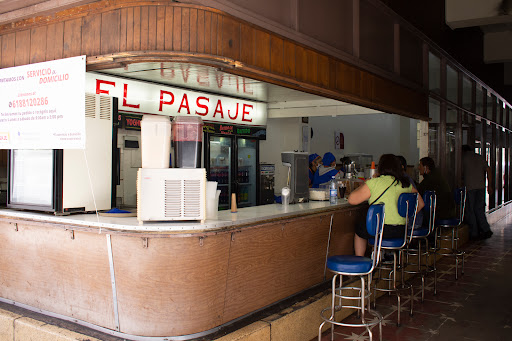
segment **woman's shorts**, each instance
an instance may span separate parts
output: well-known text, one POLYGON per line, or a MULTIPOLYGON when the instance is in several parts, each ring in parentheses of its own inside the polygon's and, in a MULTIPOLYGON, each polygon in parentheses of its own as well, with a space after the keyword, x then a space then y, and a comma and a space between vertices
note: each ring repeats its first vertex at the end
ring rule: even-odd
MULTIPOLYGON (((405 225, 393 225, 385 224, 383 232, 383 239, 404 238, 405 230, 405 225)), ((360 237, 367 240, 374 237, 367 232, 366 225, 366 220, 358 223, 355 227, 355 233, 360 237)))

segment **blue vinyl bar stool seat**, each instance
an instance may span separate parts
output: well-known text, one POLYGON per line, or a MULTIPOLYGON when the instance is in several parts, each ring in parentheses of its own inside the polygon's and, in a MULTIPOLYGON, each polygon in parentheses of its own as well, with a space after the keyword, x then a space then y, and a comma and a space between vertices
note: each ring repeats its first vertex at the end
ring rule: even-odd
MULTIPOLYGON (((378 269, 378 276, 375 277, 374 291, 382 291, 396 294, 397 298, 397 325, 400 326, 401 308, 401 291, 406 290, 410 290, 411 294, 410 307, 410 315, 413 315, 413 303, 414 293, 412 285, 405 283, 404 276, 405 265, 404 262, 404 251, 411 242, 416 218, 416 212, 418 204, 419 193, 402 193, 399 197, 398 204, 398 212, 401 216, 406 218, 406 224, 403 238, 383 239, 381 249, 393 252, 393 260, 389 261, 381 260, 378 269), (388 288, 378 288, 378 281, 386 281, 388 284, 388 288), (400 284, 397 283, 397 271, 401 272, 400 284), (382 275, 383 270, 389 271, 388 278, 382 275)), ((374 245, 375 239, 369 239, 369 244, 374 245)))
POLYGON ((454 192, 455 201, 458 207, 457 217, 450 219, 439 219, 435 220, 435 245, 434 247, 436 255, 451 256, 455 258, 455 278, 458 279, 458 273, 459 257, 462 261, 461 273, 464 274, 464 256, 465 252, 458 249, 459 234, 459 228, 463 222, 466 198, 466 187, 456 188, 454 192), (442 245, 442 241, 450 242, 451 247, 446 247, 442 245), (442 235, 444 230, 450 230, 451 234, 442 235))
POLYGON ((375 237, 378 242, 373 251, 371 258, 351 255, 339 255, 328 257, 326 265, 330 272, 334 273, 332 280, 332 295, 331 306, 322 310, 321 317, 323 320, 319 327, 318 341, 321 341, 322 331, 323 326, 327 323, 331 326, 331 341, 334 340, 334 326, 355 327, 365 327, 369 335, 370 341, 373 339, 372 327, 379 325, 380 340, 382 340, 382 315, 370 307, 370 297, 371 293, 370 286, 372 279, 372 273, 378 262, 380 255, 382 236, 382 231, 384 224, 384 204, 376 204, 369 207, 366 219, 366 227, 369 234, 375 237), (343 308, 350 308, 357 309, 360 314, 360 323, 348 323, 335 321, 335 313, 343 308), (360 281, 360 287, 348 286, 343 287, 343 276, 359 277, 360 281), (342 299, 357 302, 352 305, 343 305, 342 299), (358 295, 348 295, 347 290, 351 292, 356 291, 358 295), (368 314, 372 316, 364 317, 368 314), (339 278, 339 286, 337 284, 339 278), (330 316, 326 315, 330 312, 330 316))
POLYGON ((436 260, 434 256, 433 266, 429 266, 429 259, 431 254, 428 242, 428 238, 433 232, 435 227, 434 223, 435 219, 436 203, 436 195, 434 191, 424 191, 423 200, 425 205, 423 209, 424 214, 428 217, 428 222, 427 226, 422 226, 419 228, 415 228, 412 234, 412 240, 418 242, 416 247, 409 246, 406 251, 407 259, 407 263, 410 265, 417 266, 417 270, 406 270, 407 273, 417 274, 421 275, 422 282, 421 287, 421 300, 424 301, 425 276, 431 272, 434 274, 434 295, 437 294, 437 277, 435 264, 436 260), (412 263, 410 260, 411 255, 413 257, 417 257, 417 263, 412 263), (423 255, 425 257, 425 261, 422 265, 421 259, 423 255), (422 244, 424 244, 424 249, 422 248, 422 244))

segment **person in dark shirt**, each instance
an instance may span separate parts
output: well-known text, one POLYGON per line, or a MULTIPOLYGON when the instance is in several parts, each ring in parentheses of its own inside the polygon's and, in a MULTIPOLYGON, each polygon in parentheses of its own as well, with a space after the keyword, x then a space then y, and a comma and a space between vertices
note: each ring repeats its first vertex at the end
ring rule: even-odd
POLYGON ((417 188, 419 193, 422 195, 428 190, 436 192, 436 219, 450 219, 456 217, 456 206, 454 198, 448 182, 441 173, 435 166, 435 163, 433 159, 429 157, 420 158, 419 171, 424 178, 417 188))
POLYGON ((467 193, 465 219, 469 226, 469 232, 471 240, 485 239, 489 238, 493 235, 486 217, 485 206, 486 177, 487 175, 488 184, 487 188, 489 195, 493 195, 494 191, 493 185, 493 179, 491 170, 484 156, 475 153, 469 145, 463 145, 462 150, 462 166, 464 183, 467 193))

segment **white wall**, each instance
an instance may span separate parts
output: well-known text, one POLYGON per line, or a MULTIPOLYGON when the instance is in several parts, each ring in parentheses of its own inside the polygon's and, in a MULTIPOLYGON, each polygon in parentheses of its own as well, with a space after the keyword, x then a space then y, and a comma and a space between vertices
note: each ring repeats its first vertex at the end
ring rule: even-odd
MULTIPOLYGON (((337 161, 346 154, 359 153, 372 154, 376 163, 381 154, 390 153, 402 155, 406 158, 409 165, 416 165, 419 160, 419 151, 417 143, 417 125, 419 121, 391 114, 368 114, 360 115, 309 117, 309 125, 313 130, 313 136, 310 142, 310 147, 307 152, 321 155, 330 150, 336 157, 337 161), (345 150, 334 150, 334 134, 336 130, 340 131, 344 134, 345 150)), ((282 166, 281 157, 281 151, 302 151, 302 127, 301 118, 270 118, 267 123, 267 140, 260 142, 260 163, 272 163, 276 165, 275 189, 277 195, 286 182, 286 168, 282 166)))
POLYGON ((275 164, 276 173, 275 176, 275 192, 276 194, 280 193, 282 187, 286 186, 287 171, 287 167, 282 165, 281 156, 281 152, 286 151, 301 151, 302 147, 302 141, 301 137, 303 123, 302 125, 300 116, 293 118, 269 118, 267 121, 267 139, 260 142, 260 163, 268 163, 275 164))
POLYGON ((406 159, 409 165, 415 165, 418 161, 419 152, 417 144, 417 120, 410 119, 396 115, 388 114, 368 114, 366 115, 358 115, 327 117, 311 117, 309 122, 314 132, 311 142, 310 153, 314 152, 322 155, 328 151, 332 152, 336 157, 337 161, 346 154, 361 153, 372 155, 376 163, 382 154, 389 153, 403 155, 406 159), (345 149, 341 150, 334 150, 334 133, 336 130, 341 131, 344 136, 345 149))

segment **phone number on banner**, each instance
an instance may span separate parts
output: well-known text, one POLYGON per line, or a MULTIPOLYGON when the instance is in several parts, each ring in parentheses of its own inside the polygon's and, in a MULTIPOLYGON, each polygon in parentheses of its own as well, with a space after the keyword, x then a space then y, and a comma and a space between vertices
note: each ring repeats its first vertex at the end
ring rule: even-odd
POLYGON ((9 103, 9 107, 11 108, 26 107, 37 106, 41 106, 48 105, 48 97, 36 97, 38 98, 33 98, 23 99, 11 101, 9 103))

